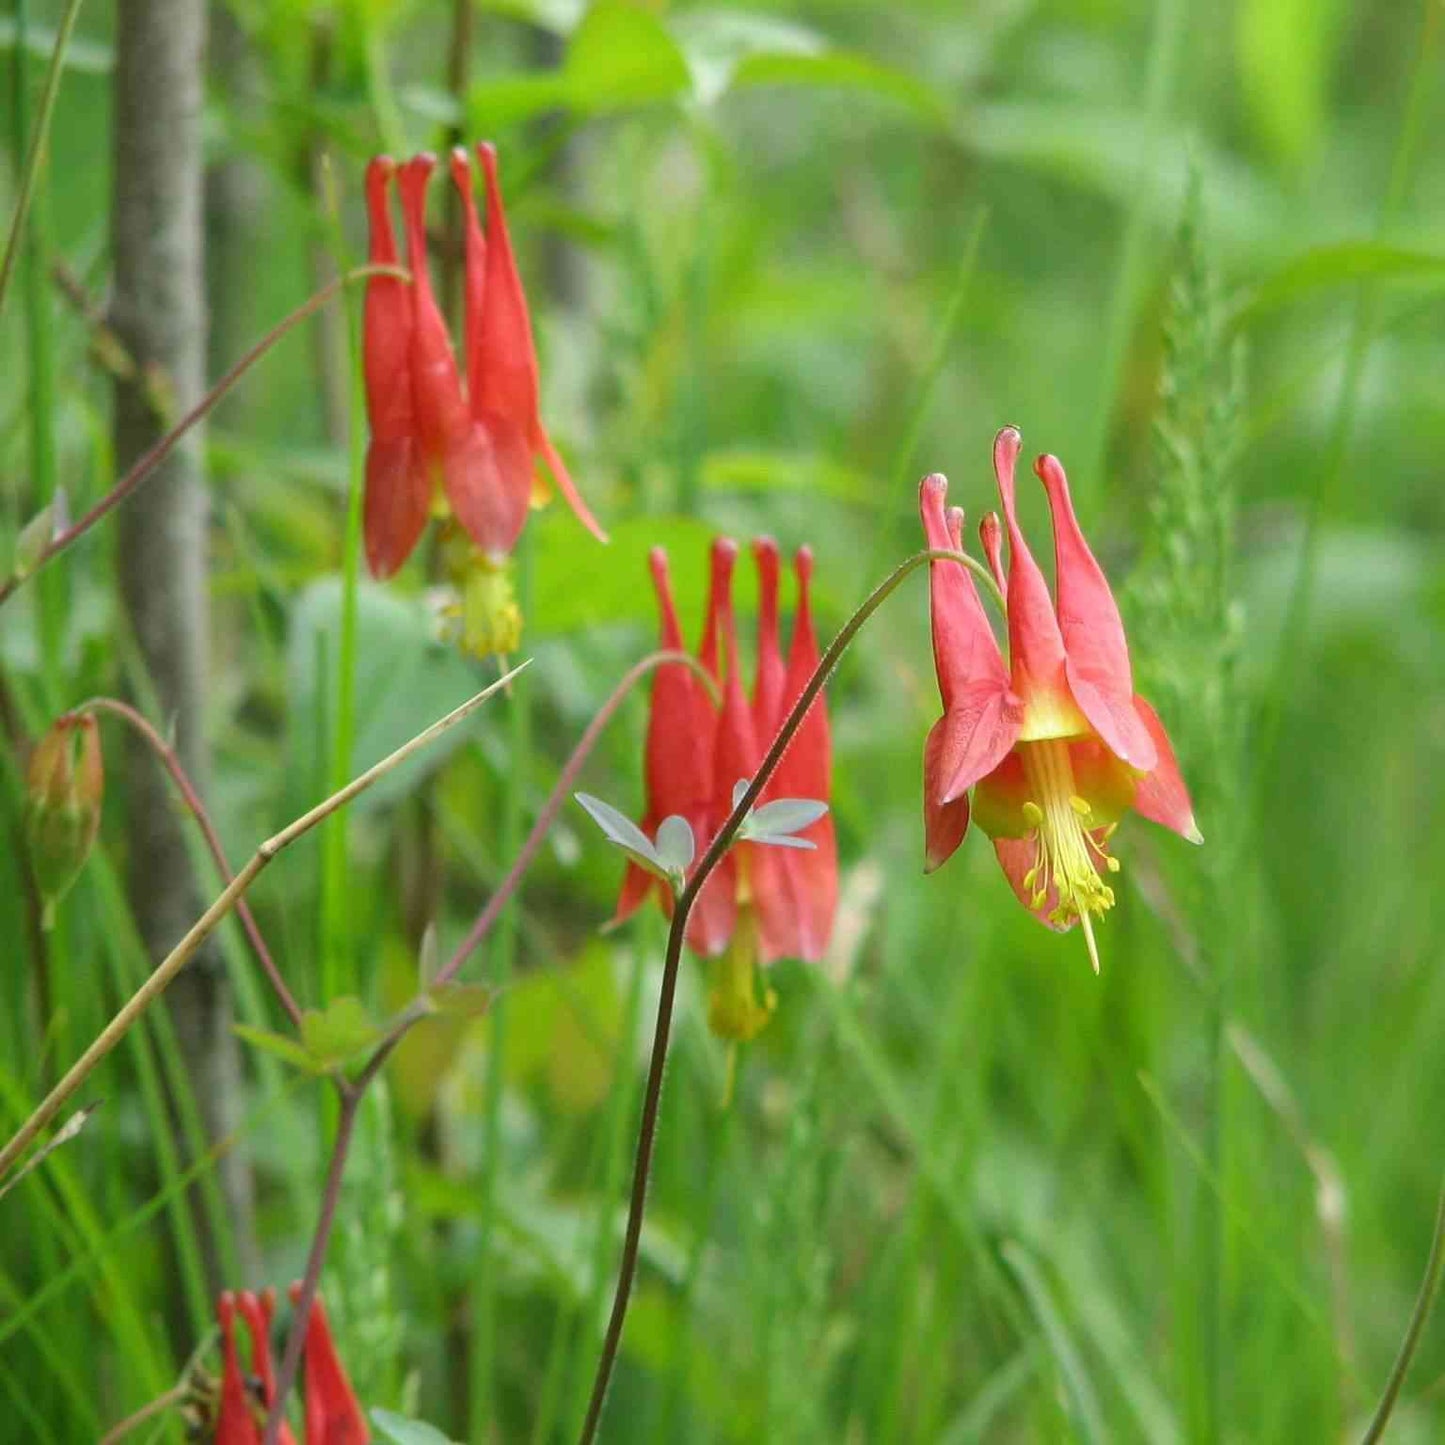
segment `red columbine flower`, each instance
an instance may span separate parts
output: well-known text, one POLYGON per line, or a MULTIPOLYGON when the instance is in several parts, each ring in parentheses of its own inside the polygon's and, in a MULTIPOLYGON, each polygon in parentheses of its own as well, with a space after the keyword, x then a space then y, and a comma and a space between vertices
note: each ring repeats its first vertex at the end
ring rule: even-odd
MULTIPOLYGON (((752 776, 782 722, 816 666, 819 655, 808 599, 812 560, 807 548, 797 554, 799 600, 788 662, 781 657, 778 611, 779 560, 775 542, 763 538, 754 547, 761 580, 757 676, 751 700, 744 688, 730 594, 737 544, 722 538, 712 547, 709 603, 697 657, 718 685, 722 705, 715 706, 701 681, 680 663, 659 668, 654 681, 646 749, 647 807, 641 825, 650 837, 665 817, 680 814, 692 827, 699 859, 732 810, 735 784, 752 776)), ((736 844, 711 874, 689 916, 687 943, 700 956, 718 959, 709 1019, 715 1032, 732 1039, 752 1039, 765 1024, 773 1006, 770 990, 756 996, 756 965, 789 956, 815 962, 826 950, 837 902, 837 854, 831 818, 826 815, 797 835, 816 844, 813 850, 793 850, 745 841, 736 844)), ((786 796, 826 801, 830 794, 830 745, 826 705, 817 699, 762 796, 764 801, 786 796)), ((655 549, 649 558, 661 616, 661 647, 685 651, 662 549, 655 549)), ((665 884, 636 865, 629 865, 613 923, 629 917, 654 891, 666 912, 673 901, 665 884)))
MULTIPOLYGON (((214 1445, 261 1445, 264 1422, 275 1399, 275 1375, 270 1345, 270 1329, 275 1307, 274 1291, 268 1290, 258 1296, 248 1291, 221 1294, 217 1307, 222 1349, 222 1375, 212 1437, 214 1445), (249 1369, 242 1368, 234 1320, 239 1309, 251 1341, 249 1369)), ((335 1349, 320 1297, 315 1298, 308 1321, 304 1355, 304 1445, 366 1445, 371 1433, 335 1349)), ((278 1436, 283 1445, 294 1445, 294 1436, 284 1423, 278 1436)), ((300 1291, 295 1284, 290 1291, 294 1302, 300 1291)))
MULTIPOLYGON (((972 814, 995 844, 997 856, 1020 901, 1047 926, 1061 931, 1082 924, 1095 972, 1099 966, 1091 923, 1116 901, 1103 876, 1120 868, 1107 846, 1119 819, 1129 808, 1197 843, 1201 841, 1185 786, 1163 725, 1147 702, 1135 694, 1123 625, 1106 579, 1078 527, 1062 465, 1049 455, 1034 464, 1048 496, 1055 534, 1057 605, 1016 521, 1014 469, 1021 442, 1016 428, 1004 428, 994 442, 994 465, 1009 537, 1010 569, 1004 579, 998 518, 987 516, 980 532, 990 567, 1005 592, 1009 661, 1002 656, 967 568, 936 561, 930 569, 933 646, 944 715, 929 734, 924 757, 924 806, 928 872, 942 865, 963 840, 972 814)), ((920 511, 930 548, 961 549, 962 511, 945 512, 946 480, 934 474, 920 485, 920 511)))
POLYGON ((493 147, 478 146, 488 199, 485 231, 478 220, 469 157, 462 147, 452 152, 450 170, 462 201, 464 229, 464 375, 458 366, 446 325, 432 289, 427 260, 426 191, 437 161, 425 153, 398 167, 386 156, 372 161, 366 173, 371 262, 378 265, 399 264, 387 193, 393 176, 398 181, 411 281, 375 276, 368 283, 364 331, 364 366, 371 437, 367 460, 364 526, 368 564, 378 579, 394 573, 414 548, 429 512, 454 516, 464 542, 448 549, 447 563, 462 594, 461 627, 464 644, 477 651, 511 650, 520 621, 505 581, 496 580, 520 534, 538 485, 536 461, 543 458, 578 519, 603 542, 605 534, 585 505, 540 420, 538 371, 528 309, 509 239, 493 147))

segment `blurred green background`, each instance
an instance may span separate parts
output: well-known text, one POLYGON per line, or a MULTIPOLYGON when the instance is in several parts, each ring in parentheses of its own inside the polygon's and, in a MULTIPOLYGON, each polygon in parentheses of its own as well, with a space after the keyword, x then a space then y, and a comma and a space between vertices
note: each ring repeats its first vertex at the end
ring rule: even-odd
MULTIPOLYGON (((382 1011, 408 998, 428 927, 448 951, 492 889, 595 707, 655 636, 645 549, 667 544, 688 634, 699 626, 711 534, 813 545, 823 636, 917 545, 916 479, 941 469, 974 519, 993 503, 988 444, 1005 421, 1066 462, 1083 522, 1125 602, 1137 672, 1173 731, 1207 848, 1126 822, 1119 906, 1102 928, 1103 974, 1018 908, 981 837, 923 879, 919 749, 937 711, 922 577, 888 605, 845 662, 831 693, 843 898, 833 955, 819 968, 777 967, 778 1017, 745 1055, 730 1109, 699 964, 686 964, 638 1289, 601 1438, 618 1442, 1316 1441, 1357 1438, 1383 1386, 1423 1269, 1445 1150, 1445 983, 1436 936, 1445 719, 1440 448, 1445 444, 1445 6, 1316 0, 697 3, 477 2, 461 67, 449 3, 254 1, 215 11, 207 157, 243 171, 251 204, 211 216, 213 374, 365 245, 359 185, 367 156, 494 137, 542 351, 545 418, 614 541, 604 552, 556 505, 531 520, 519 561, 531 671, 504 701, 351 809, 329 874, 315 835, 282 857, 251 898, 302 1001, 319 1002, 325 979, 382 1011)), ((458 1440, 544 1444, 576 1438, 610 1296, 664 930, 651 913, 604 939, 621 863, 571 805, 471 978, 516 979, 490 1018, 418 1027, 368 1103, 323 1290, 366 1403, 429 1420, 458 1440)), ((254 1168, 254 1212, 232 1216, 190 1107, 173 1130, 161 1099, 189 1089, 163 1009, 87 1085, 106 1104, 82 1136, 0 1202, 0 1437, 82 1442, 168 1389, 209 1324, 210 1271, 247 1286, 299 1275, 318 1204, 329 1116, 316 1083, 249 1049, 236 1148, 254 1168)), ((210 426, 213 810, 233 860, 327 792, 333 771, 346 500, 359 435, 341 308, 266 359, 210 426)), ((89 694, 143 689, 113 580, 115 532, 103 525, 6 606, 0 624, 8 735, 0 877, 0 1112, 12 1127, 146 969, 119 880, 129 830, 118 738, 100 847, 46 939, 31 928, 19 841, 21 739, 89 694)), ((109 382, 91 344, 108 277, 111 8, 94 5, 71 46, 32 234, 31 309, 13 293, 0 328, 0 472, 7 536, 41 505, 37 433, 76 512, 110 486, 109 382)), ((432 640, 425 550, 394 583, 361 585, 351 768, 363 768, 496 675, 432 640)), ((32 109, 60 7, 0 15, 6 101, 0 216, 14 199, 17 71, 32 109)), ((646 707, 639 696, 610 729, 583 786, 637 815, 646 707)), ((1427 1332, 1390 1439, 1445 1436, 1445 1336, 1427 1332)), ((281 1025, 240 933, 222 940, 241 1019, 281 1025)), ((1045 508, 1030 482, 1024 516, 1046 556, 1045 508)))

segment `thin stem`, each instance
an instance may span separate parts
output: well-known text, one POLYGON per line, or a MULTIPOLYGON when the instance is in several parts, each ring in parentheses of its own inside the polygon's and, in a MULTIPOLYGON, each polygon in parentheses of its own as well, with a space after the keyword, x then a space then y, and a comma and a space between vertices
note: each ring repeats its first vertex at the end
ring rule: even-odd
POLYGON ((255 363, 295 327, 325 306, 343 287, 376 275, 408 274, 395 267, 360 266, 329 283, 281 321, 235 363, 190 411, 135 462, 123 478, 77 521, 52 537, 23 575, 11 576, 0 584, 0 604, 4 603, 20 584, 51 561, 135 491, 195 425, 205 418, 255 363))
MULTIPOLYGON (((0 267, 0 314, 3 314, 4 301, 19 252, 29 210, 34 195, 49 134, 50 124, 62 77, 64 57, 81 7, 81 0, 70 0, 62 17, 46 76, 39 110, 20 182, 16 206, 0 267)), ((19 48, 17 35, 17 64, 23 66, 23 55, 19 48)))
POLYGON ((332 1154, 325 1182, 320 1211, 299 1293, 295 1302, 291 1327, 277 1377, 275 1395, 266 1424, 262 1445, 276 1445, 284 1418, 285 1402, 294 1383, 305 1339, 309 1315, 317 1293, 321 1271, 338 1207, 345 1168, 363 1087, 342 1085, 342 1100, 332 1154))
POLYGON ((1441 1186, 1430 1252, 1417 1300, 1408 1327, 1379 1404, 1360 1445, 1373 1445, 1383 1437, 1435 1301, 1445 1263, 1445 1185, 1441 1186))
POLYGON ((474 921, 470 930, 435 977, 435 984, 446 984, 454 978, 491 929, 529 867, 562 806, 570 796, 574 784, 604 729, 633 689, 648 673, 665 664, 686 664, 714 693, 717 685, 696 658, 682 652, 660 651, 645 656, 625 674, 590 722, 565 765, 509 871, 474 921))
POLYGON ((192 1391, 190 1385, 184 1382, 173 1387, 114 1426, 100 1440, 98 1445, 113 1445, 138 1427, 170 1409, 183 1404, 192 1391))
MULTIPOLYGON (((79 705, 73 712, 107 712, 123 720, 144 739, 166 769, 201 831, 212 858, 224 882, 229 883, 235 876, 212 820, 181 763, 178 755, 143 714, 124 702, 106 697, 95 697, 79 705)), ((279 970, 249 907, 243 899, 237 899, 236 910, 259 961, 280 1001, 296 1027, 300 1027, 301 1011, 279 970)))
MULTIPOLYGON (((620 1342, 636 1270, 680 960, 689 913, 704 884, 725 855, 811 707, 857 633, 911 572, 933 560, 959 560, 979 574, 987 570, 961 552, 925 550, 907 559, 879 584, 839 631, 779 729, 760 766, 704 854, 678 898, 669 930, 655 1029, 638 1138, 627 1223, 616 1291, 579 1445, 590 1445, 595 1437, 620 1342)), ((989 585, 996 594, 997 586, 988 578, 989 585)))
POLYGON ((107 1025, 0 1152, 0 1179, 6 1174, 27 1147, 187 963, 254 880, 278 853, 450 728, 463 721, 530 664, 525 661, 518 666, 270 838, 260 844, 254 855, 107 1025))

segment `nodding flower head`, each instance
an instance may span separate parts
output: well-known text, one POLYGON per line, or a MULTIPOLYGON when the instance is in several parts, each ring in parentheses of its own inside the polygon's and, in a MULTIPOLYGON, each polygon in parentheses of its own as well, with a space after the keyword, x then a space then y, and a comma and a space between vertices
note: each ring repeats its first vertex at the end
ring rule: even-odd
MULTIPOLYGON (((1116 902, 1109 880, 1120 866, 1109 845, 1119 820, 1129 808, 1195 842, 1202 841, 1169 739, 1151 706, 1135 693, 1124 628, 1105 576, 1079 528, 1062 465, 1053 456, 1041 456, 1034 466, 1048 497, 1055 538, 1055 597, 1028 547, 1016 512, 1015 467, 1022 440, 1015 428, 1004 428, 995 440, 994 463, 1004 522, 988 514, 979 530, 988 564, 1005 597, 1007 661, 998 644, 967 567, 946 560, 931 563, 931 609, 935 663, 944 713, 930 733, 924 753, 924 810, 927 870, 941 866, 960 844, 973 817, 993 839, 997 856, 1020 901, 1047 926, 1061 930, 1081 925, 1095 971, 1099 962, 1092 924, 1116 902), (1009 568, 1003 572, 1002 531, 1009 537, 1009 568)), ((920 486, 920 512, 929 548, 959 550, 963 520, 945 512, 946 480, 934 474, 920 486)))
MULTIPOLYGON (((731 585, 739 548, 729 539, 712 544, 707 609, 695 657, 716 686, 716 701, 702 680, 682 663, 662 665, 654 677, 645 759, 647 803, 640 826, 650 835, 668 815, 685 817, 696 839, 695 866, 732 812, 735 784, 753 775, 820 660, 810 607, 811 551, 801 548, 795 560, 798 599, 789 651, 782 651, 779 620, 780 562, 777 544, 764 537, 753 548, 760 581, 756 675, 750 693, 742 675, 731 585)), ((709 1019, 715 1032, 733 1039, 753 1038, 771 1015, 772 990, 758 988, 757 966, 785 956, 816 962, 828 946, 837 900, 837 852, 831 816, 826 814, 796 835, 807 845, 789 849, 743 840, 734 845, 709 876, 690 913, 686 942, 695 953, 717 961, 709 1019)), ((813 703, 760 799, 762 803, 786 796, 828 801, 831 789, 831 749, 826 703, 822 695, 813 703)), ((664 551, 655 548, 649 562, 661 618, 660 646, 665 650, 686 651, 664 551)), ((621 922, 654 894, 669 913, 673 898, 665 885, 637 866, 629 865, 613 923, 621 922)))
MULTIPOLYGON (((212 1429, 208 1438, 216 1445, 261 1445, 265 1421, 277 1397, 270 1332, 275 1310, 275 1292, 269 1289, 258 1295, 248 1291, 223 1293, 216 1304, 222 1351, 222 1372, 212 1414, 212 1429), (243 1367, 235 1326, 238 1312, 250 1339, 249 1360, 243 1367)), ((303 1402, 305 1426, 301 1445, 365 1445, 371 1434, 335 1347, 324 1307, 318 1295, 309 1314, 303 1351, 303 1402)), ((278 1436, 283 1445, 295 1445, 295 1436, 284 1423, 278 1436)), ((289 1291, 294 1304, 301 1286, 295 1283, 289 1291)))
MULTIPOLYGON (((537 362, 528 307, 507 228, 494 147, 477 146, 487 198, 485 225, 478 216, 470 153, 459 147, 450 154, 449 171, 462 202, 464 334, 460 367, 429 274, 425 198, 437 161, 425 153, 399 165, 379 156, 367 167, 366 192, 372 265, 398 267, 401 263, 389 202, 393 183, 399 194, 409 282, 398 275, 372 276, 368 282, 362 342, 369 436, 363 529, 369 566, 378 579, 394 573, 412 552, 430 514, 450 516, 492 573, 508 561, 531 507, 542 491, 537 464, 542 460, 580 521, 603 542, 607 538, 583 501, 541 420, 537 362)), ((486 628, 465 628, 467 635, 493 636, 498 630, 489 618, 486 628)), ((470 577, 450 568, 461 591, 470 577)))

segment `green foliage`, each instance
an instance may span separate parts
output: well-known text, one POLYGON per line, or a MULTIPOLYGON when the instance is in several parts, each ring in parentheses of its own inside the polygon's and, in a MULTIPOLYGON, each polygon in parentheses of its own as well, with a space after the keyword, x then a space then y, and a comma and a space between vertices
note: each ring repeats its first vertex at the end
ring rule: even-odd
MULTIPOLYGON (((982 837, 922 878, 918 749, 938 710, 920 577, 864 632, 830 688, 842 894, 836 944, 821 966, 772 968, 777 1011, 735 1066, 707 1031, 707 969, 684 961, 636 1298, 602 1438, 636 1442, 1297 1441, 1357 1438, 1399 1342, 1424 1262, 1439 1175, 1445 991, 1431 878, 1445 866, 1441 271, 1438 43, 1421 7, 1245 0, 1229 9, 1125 0, 989 5, 485 0, 460 82, 448 72, 455 7, 432 0, 236 5, 247 65, 208 101, 210 159, 246 163, 241 272, 215 276, 214 310, 238 316, 212 372, 365 247, 360 182, 366 156, 495 137, 539 344, 545 420, 614 541, 603 551, 557 503, 529 518, 521 565, 528 702, 488 711, 362 798, 326 845, 308 838, 264 873, 251 901, 308 1022, 297 1038, 231 923, 219 940, 247 1062, 227 1140, 204 1140, 168 1008, 156 1008, 75 1100, 89 1123, 0 1197, 0 1415, 28 1439, 90 1441, 170 1387, 210 1326, 215 1285, 284 1284, 303 1267, 334 1125, 323 1072, 355 1063, 427 983, 495 890, 594 708, 658 635, 646 553, 664 545, 688 643, 702 623, 713 534, 812 544, 823 640, 891 564, 918 545, 916 475, 940 468, 972 524, 994 505, 988 440, 1004 421, 1067 464, 1082 522, 1124 605, 1138 685, 1167 722, 1208 843, 1199 851, 1132 820, 1118 834, 1119 904, 1100 931, 1103 977, 1019 910, 982 837), (1296 608, 1301 522, 1320 498, 1315 566, 1296 608), (224 1193, 220 1157, 250 1163, 251 1200, 224 1193), (1358 366, 1344 365, 1359 294, 1373 298, 1358 366)), ((605 936, 625 863, 569 805, 495 933, 454 985, 432 989, 361 1113, 322 1291, 380 1440, 575 1440, 612 1286, 665 925, 653 907, 605 936)), ((496 676, 442 642, 429 542, 397 579, 357 587, 354 639, 345 642, 348 439, 331 429, 348 387, 341 328, 290 338, 253 373, 210 427, 212 654, 205 795, 231 860, 496 676), (355 654, 349 729, 337 674, 355 654)), ((146 688, 117 595, 114 531, 104 524, 0 609, 0 1112, 11 1127, 149 971, 120 882, 141 830, 117 747, 96 850, 44 936, 22 848, 25 744, 87 696, 146 688)), ((87 6, 70 49, 25 253, 0 324, 0 571, 26 566, 60 514, 82 515, 110 485, 110 335, 95 328, 108 287, 111 13, 87 6)), ((612 721, 578 782, 629 821, 642 814, 643 697, 612 721)), ((1436 1321, 1396 1417, 1401 1442, 1442 1435, 1445 1344, 1436 1321)), ((0 17, 0 230, 23 175, 11 91, 17 22, 0 17)), ((63 6, 31 2, 23 38, 32 117, 63 6)), ((434 281, 449 295, 441 188, 433 197, 434 281)), ((645 845, 676 873, 686 840, 668 825, 645 845)), ((742 565, 736 600, 749 653, 757 584, 742 565)), ((1024 525, 1044 538, 1043 500, 1021 472, 1024 525)))

